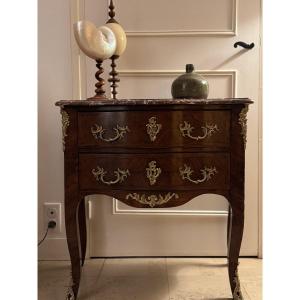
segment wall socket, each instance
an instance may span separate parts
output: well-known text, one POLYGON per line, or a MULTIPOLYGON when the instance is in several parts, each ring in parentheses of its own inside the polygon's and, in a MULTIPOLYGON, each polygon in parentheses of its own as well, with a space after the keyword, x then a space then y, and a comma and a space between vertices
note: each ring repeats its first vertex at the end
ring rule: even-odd
POLYGON ((61 203, 44 203, 44 227, 46 231, 49 221, 53 221, 52 220, 56 222, 56 227, 52 229, 53 228, 49 228, 49 232, 48 230, 49 235, 54 234, 59 234, 61 231, 61 203))

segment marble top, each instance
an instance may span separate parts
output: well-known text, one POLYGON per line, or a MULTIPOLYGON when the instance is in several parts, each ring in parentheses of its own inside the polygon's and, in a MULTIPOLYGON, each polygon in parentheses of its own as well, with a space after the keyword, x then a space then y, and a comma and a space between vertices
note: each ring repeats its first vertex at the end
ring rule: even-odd
POLYGON ((254 102, 248 98, 219 98, 217 99, 120 99, 114 100, 116 99, 96 100, 62 100, 55 103, 55 105, 63 107, 66 106, 97 106, 120 105, 203 105, 212 104, 219 105, 246 104, 250 104, 254 102))

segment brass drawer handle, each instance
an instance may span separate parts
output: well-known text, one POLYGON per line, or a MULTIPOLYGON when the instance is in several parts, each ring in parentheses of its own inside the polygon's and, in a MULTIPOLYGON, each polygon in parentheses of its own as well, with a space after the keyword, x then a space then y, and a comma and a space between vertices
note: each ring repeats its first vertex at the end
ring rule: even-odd
POLYGON ((182 122, 179 126, 179 128, 183 137, 188 137, 194 140, 202 140, 206 138, 211 136, 214 133, 219 130, 216 124, 211 124, 213 125, 206 124, 206 125, 201 127, 203 132, 203 135, 197 136, 192 136, 191 134, 194 128, 187 122, 185 120, 183 125, 182 122))
POLYGON ((128 169, 124 170, 119 169, 119 167, 116 171, 112 172, 114 173, 116 178, 115 180, 107 181, 104 178, 104 177, 107 173, 104 169, 97 166, 97 169, 93 169, 92 172, 92 173, 95 177, 97 181, 101 181, 103 183, 107 185, 112 185, 123 182, 125 178, 127 178, 130 174, 129 170, 128 169))
POLYGON ((158 195, 151 195, 147 196, 144 194, 141 195, 137 193, 131 193, 126 196, 126 199, 133 198, 131 199, 135 200, 140 203, 143 204, 149 205, 152 208, 156 206, 159 206, 170 201, 174 196, 176 200, 177 199, 179 198, 178 194, 169 192, 165 195, 158 194, 160 195, 156 196, 158 195))
POLYGON ((147 134, 149 135, 151 141, 154 142, 156 139, 157 135, 161 129, 162 127, 162 125, 156 123, 156 117, 152 117, 148 120, 149 122, 146 126, 147 130, 147 134))
POLYGON ((93 124, 95 125, 91 127, 91 132, 96 140, 99 139, 100 139, 106 142, 113 142, 118 140, 124 138, 126 132, 130 132, 128 126, 121 126, 117 125, 117 127, 112 129, 116 132, 116 135, 113 137, 109 138, 105 138, 104 136, 104 132, 107 130, 97 124, 93 124))
POLYGON ((208 181, 212 178, 211 177, 217 173, 218 173, 215 167, 209 167, 211 168, 205 167, 205 168, 200 170, 201 174, 202 174, 202 178, 195 180, 190 177, 194 171, 191 168, 191 167, 184 164, 184 167, 179 168, 179 170, 181 177, 183 180, 187 180, 193 183, 198 184, 203 182, 208 181))
POLYGON ((146 168, 147 179, 148 178, 150 182, 150 185, 154 185, 155 184, 157 179, 161 173, 162 172, 161 168, 157 168, 156 165, 156 161, 152 161, 148 163, 148 168, 146 168))

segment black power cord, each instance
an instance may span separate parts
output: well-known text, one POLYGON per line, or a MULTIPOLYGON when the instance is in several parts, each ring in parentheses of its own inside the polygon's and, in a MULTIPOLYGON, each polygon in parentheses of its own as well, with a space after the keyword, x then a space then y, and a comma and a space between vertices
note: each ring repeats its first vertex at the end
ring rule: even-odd
POLYGON ((54 228, 56 227, 56 222, 52 220, 48 222, 47 229, 45 234, 43 238, 38 244, 39 247, 40 245, 45 239, 48 233, 49 228, 53 229, 54 228))

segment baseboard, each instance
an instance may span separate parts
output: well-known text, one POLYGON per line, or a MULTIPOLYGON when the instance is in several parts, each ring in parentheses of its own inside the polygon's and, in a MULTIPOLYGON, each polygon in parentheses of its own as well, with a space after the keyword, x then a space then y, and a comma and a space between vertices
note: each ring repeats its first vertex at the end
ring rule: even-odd
MULTIPOLYGON (((198 251, 174 251, 170 250, 166 251, 162 251, 158 249, 156 251, 148 252, 144 250, 138 251, 108 251, 110 252, 105 251, 101 252, 99 251, 96 253, 91 253, 91 258, 101 258, 105 257, 107 258, 120 257, 118 258, 125 257, 123 258, 130 257, 227 257, 227 250, 207 250, 203 249, 198 251)), ((251 249, 243 249, 240 254, 240 257, 257 257, 257 250, 251 249)))
MULTIPOLYGON (((55 238, 51 239, 49 238, 44 241, 40 246, 38 250, 38 260, 69 260, 70 258, 67 245, 67 242, 65 238, 55 238)), ((226 251, 210 251, 201 251, 201 253, 189 253, 191 252, 185 253, 182 252, 178 253, 174 252, 164 253, 144 253, 141 255, 137 255, 137 253, 127 253, 116 251, 116 253, 106 253, 103 255, 92 255, 92 257, 136 257, 140 256, 143 257, 147 256, 151 257, 155 256, 159 257, 163 256, 174 257, 184 257, 195 256, 208 257, 212 256, 214 257, 218 257, 226 256, 226 251)), ((241 256, 257 256, 257 250, 253 249, 242 249, 240 255, 241 256)))

